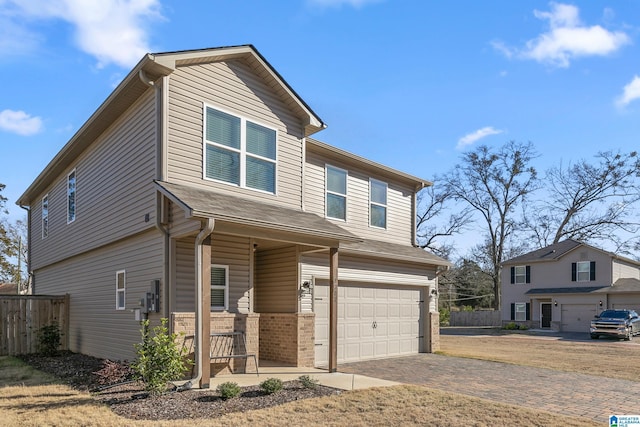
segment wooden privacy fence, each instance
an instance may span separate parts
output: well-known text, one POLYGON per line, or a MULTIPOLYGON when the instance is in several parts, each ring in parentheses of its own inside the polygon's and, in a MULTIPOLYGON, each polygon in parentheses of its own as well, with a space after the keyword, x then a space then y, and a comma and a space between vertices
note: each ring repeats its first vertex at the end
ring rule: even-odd
POLYGON ((0 356, 34 353, 38 348, 38 331, 41 327, 57 323, 61 333, 61 349, 68 350, 68 329, 69 295, 61 296, 13 295, 0 295, 0 356))
POLYGON ((483 310, 479 311, 463 311, 457 312, 453 310, 450 314, 450 326, 501 326, 501 318, 500 311, 488 310, 483 310))

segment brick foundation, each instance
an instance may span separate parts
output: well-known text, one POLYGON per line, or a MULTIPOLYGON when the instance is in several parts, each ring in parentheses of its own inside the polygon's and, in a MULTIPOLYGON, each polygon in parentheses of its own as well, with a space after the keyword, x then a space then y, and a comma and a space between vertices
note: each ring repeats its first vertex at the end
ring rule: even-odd
POLYGON ((429 315, 429 334, 430 334, 427 346, 426 352, 431 353, 436 352, 440 350, 440 338, 439 329, 440 331, 439 321, 440 321, 438 312, 430 312, 429 315))
POLYGON ((262 313, 260 317, 260 354, 263 359, 299 367, 313 367, 315 359, 315 313, 262 313))

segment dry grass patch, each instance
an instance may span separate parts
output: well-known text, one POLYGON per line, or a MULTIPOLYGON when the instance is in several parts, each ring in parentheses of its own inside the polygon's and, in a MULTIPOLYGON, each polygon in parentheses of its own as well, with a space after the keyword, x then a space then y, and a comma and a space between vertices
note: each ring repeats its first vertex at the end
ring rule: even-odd
POLYGON ((520 365, 552 369, 634 381, 640 381, 640 360, 637 356, 640 349, 637 345, 621 342, 600 340, 591 342, 565 341, 550 338, 516 334, 495 336, 464 336, 440 335, 440 341, 441 349, 440 354, 501 362, 520 365))
POLYGON ((4 426, 176 426, 243 426, 251 423, 263 426, 304 426, 311 425, 334 426, 421 425, 446 426, 493 426, 497 425, 534 426, 562 425, 569 426, 594 426, 599 425, 588 419, 566 417, 486 400, 409 385, 344 392, 339 395, 303 400, 265 409, 229 414, 217 419, 207 419, 160 421, 136 421, 117 416, 105 406, 97 403, 89 393, 77 391, 67 386, 53 383, 51 377, 31 368, 20 361, 12 358, 0 358, 0 424, 4 426), (22 379, 27 381, 19 385, 22 379))

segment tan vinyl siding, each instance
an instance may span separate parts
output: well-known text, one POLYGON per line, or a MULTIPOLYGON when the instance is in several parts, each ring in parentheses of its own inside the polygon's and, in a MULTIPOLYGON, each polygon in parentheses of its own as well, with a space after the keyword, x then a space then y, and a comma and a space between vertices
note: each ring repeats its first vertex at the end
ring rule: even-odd
POLYGON ((347 186, 347 221, 328 219, 353 233, 363 238, 409 245, 412 241, 412 195, 414 190, 408 186, 392 182, 382 177, 368 175, 347 164, 343 164, 332 159, 328 160, 313 152, 307 152, 307 160, 305 166, 305 210, 325 217, 325 166, 328 164, 348 171, 347 186), (369 178, 373 178, 388 184, 387 197, 387 229, 382 229, 369 226, 369 178))
MULTIPOLYGON (((213 234, 211 239, 212 249, 211 263, 213 264, 229 266, 229 312, 235 312, 245 314, 249 312, 250 275, 250 239, 243 237, 213 234)), ((195 307, 195 239, 184 239, 176 242, 175 250, 176 264, 176 277, 175 282, 176 286, 174 311, 183 312, 193 312, 195 307)))
MULTIPOLYGON (((120 359, 131 359, 135 356, 133 344, 140 341, 140 324, 135 319, 132 310, 139 307, 139 299, 150 290, 152 280, 162 278, 162 236, 155 229, 108 246, 73 257, 61 262, 35 271, 36 293, 58 295, 70 293, 70 327, 68 340, 71 351, 115 360, 120 359), (116 274, 120 270, 126 270, 126 310, 115 310, 116 288, 115 284, 116 274)), ((161 313, 154 314, 150 317, 157 322, 161 313)))
POLYGON ((613 260, 613 267, 612 265, 613 272, 612 283, 615 283, 618 279, 623 278, 631 278, 640 279, 640 268, 636 265, 626 262, 623 260, 613 260))
MULTIPOLYGON (((436 286, 435 266, 430 266, 376 259, 340 254, 339 261, 338 282, 376 283, 397 285, 428 286, 436 286)), ((301 281, 317 279, 324 280, 329 279, 329 258, 328 253, 316 253, 301 256, 301 281)), ((307 311, 311 301, 303 301, 301 306, 307 311)), ((307 300, 312 297, 305 296, 307 300)))
POLYGON ((266 84, 245 64, 239 61, 224 62, 180 67, 171 75, 169 104, 168 147, 168 181, 199 186, 234 195, 240 195, 274 204, 300 209, 302 201, 302 124, 266 84), (203 179, 203 104, 217 108, 277 130, 277 152, 276 195, 203 179))
POLYGON ((169 203, 169 231, 172 236, 181 236, 198 233, 200 229, 201 223, 200 221, 192 218, 187 218, 184 210, 180 207, 173 203, 169 203))
POLYGON ((256 252, 256 276, 255 299, 255 311, 261 313, 293 313, 298 311, 298 281, 297 250, 295 246, 256 252))
POLYGON ((149 90, 86 151, 38 197, 34 198, 31 247, 34 270, 151 227, 155 224, 155 193, 152 189, 156 163, 155 150, 156 127, 155 122, 155 99, 153 90, 149 90), (72 169, 76 169, 76 220, 67 225, 67 175, 72 169), (41 199, 47 191, 49 195, 49 236, 42 240, 41 199), (149 222, 145 221, 145 214, 149 214, 149 222))

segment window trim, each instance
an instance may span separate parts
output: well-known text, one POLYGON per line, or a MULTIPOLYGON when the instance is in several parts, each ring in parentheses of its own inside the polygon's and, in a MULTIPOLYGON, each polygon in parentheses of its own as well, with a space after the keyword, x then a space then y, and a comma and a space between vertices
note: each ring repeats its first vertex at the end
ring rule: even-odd
POLYGON ((120 311, 126 309, 126 270, 118 270, 116 273, 115 288, 116 292, 115 295, 115 309, 120 311), (122 278, 123 286, 121 290, 118 286, 120 282, 118 282, 120 273, 122 274, 122 278), (120 301, 119 296, 122 292, 123 296, 123 304, 121 307, 118 302, 120 301))
POLYGON ((370 178, 369 181, 369 226, 373 228, 386 230, 388 226, 388 183, 374 178, 370 178), (385 205, 378 202, 374 202, 372 199, 372 193, 373 183, 380 184, 384 185, 385 191, 385 205), (375 206, 384 207, 384 227, 377 226, 372 224, 372 218, 373 220, 372 211, 372 207, 375 206))
POLYGON ((211 269, 216 268, 225 270, 225 285, 223 286, 210 284, 210 288, 211 290, 215 289, 219 290, 220 289, 224 289, 224 307, 220 306, 214 306, 210 305, 210 311, 228 311, 229 303, 229 290, 230 286, 229 279, 229 265, 215 264, 211 264, 211 269))
POLYGON ((589 261, 577 261, 576 264, 576 281, 579 282, 587 282, 591 280, 591 262, 589 261), (586 271, 580 271, 580 266, 586 264, 587 268, 586 271), (586 274, 586 279, 579 276, 582 274, 586 274))
POLYGON ((77 174, 75 168, 69 172, 67 176, 67 225, 75 221, 77 216, 77 174), (72 194, 73 196, 73 215, 71 216, 70 208, 70 204, 72 194), (73 174, 73 191, 70 187, 70 179, 73 174))
POLYGON ((516 302, 515 304, 514 302, 514 321, 527 321, 527 303, 520 302, 516 302), (518 313, 522 313, 524 317, 523 319, 518 319, 518 313), (519 306, 522 307, 522 311, 519 311, 518 308, 519 306))
POLYGON ((202 137, 203 143, 202 172, 202 176, 204 180, 220 183, 272 195, 278 195, 278 173, 279 169, 278 164, 278 145, 279 133, 277 128, 228 110, 208 103, 203 103, 203 122, 202 137), (240 120, 240 148, 230 147, 207 139, 207 108, 233 116, 240 120), (238 154, 240 163, 239 168, 239 184, 218 179, 207 176, 207 145, 233 152, 238 154), (251 123, 265 128, 274 131, 275 135, 275 158, 272 159, 248 152, 247 149, 247 123, 251 123), (274 192, 247 186, 247 157, 271 163, 274 165, 274 192))
POLYGON ((41 231, 42 239, 48 238, 49 228, 49 197, 48 193, 43 196, 41 203, 41 231))
POLYGON ((338 220, 346 222, 348 217, 347 213, 348 209, 348 182, 349 174, 348 170, 328 164, 325 164, 325 217, 331 219, 338 220), (329 207, 327 202, 329 193, 335 196, 343 197, 345 205, 344 212, 344 218, 335 217, 329 215, 328 208, 329 207), (345 192, 344 194, 329 190, 328 186, 329 172, 328 174, 329 169, 344 173, 345 187, 345 192))

